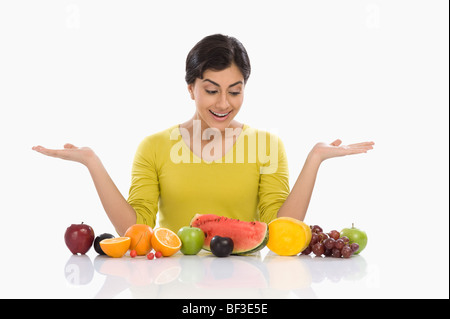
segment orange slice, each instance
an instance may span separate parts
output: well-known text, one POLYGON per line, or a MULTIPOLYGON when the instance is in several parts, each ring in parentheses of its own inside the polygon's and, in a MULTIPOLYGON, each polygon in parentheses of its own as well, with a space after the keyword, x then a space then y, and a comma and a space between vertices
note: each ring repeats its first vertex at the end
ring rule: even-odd
POLYGON ((122 257, 128 250, 130 246, 131 240, 129 237, 119 237, 117 238, 111 238, 100 241, 100 244, 101 248, 105 254, 111 257, 118 258, 122 257))
POLYGON ((124 237, 130 237, 131 241, 129 249, 131 250, 135 250, 138 256, 143 256, 148 254, 152 250, 151 239, 153 232, 152 228, 150 226, 142 224, 136 224, 129 227, 125 233, 124 237))
POLYGON ((170 230, 169 229, 160 227, 155 229, 152 237, 151 242, 152 246, 155 251, 160 251, 162 255, 166 257, 174 254, 179 251, 181 245, 181 241, 177 234, 170 230))

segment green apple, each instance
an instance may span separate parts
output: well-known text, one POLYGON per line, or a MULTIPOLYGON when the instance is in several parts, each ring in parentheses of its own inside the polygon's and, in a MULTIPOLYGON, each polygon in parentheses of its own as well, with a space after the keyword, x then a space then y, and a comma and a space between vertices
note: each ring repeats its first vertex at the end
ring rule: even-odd
POLYGON ((345 236, 349 238, 350 242, 350 244, 352 243, 356 243, 359 245, 359 249, 355 252, 355 254, 359 254, 366 246, 368 240, 366 232, 359 229, 355 228, 353 222, 351 228, 344 228, 340 233, 340 237, 345 236))
POLYGON ((183 254, 188 255, 195 255, 202 249, 204 242, 205 238, 205 234, 200 228, 189 226, 185 226, 180 229, 177 234, 180 239, 182 243, 180 250, 183 254))

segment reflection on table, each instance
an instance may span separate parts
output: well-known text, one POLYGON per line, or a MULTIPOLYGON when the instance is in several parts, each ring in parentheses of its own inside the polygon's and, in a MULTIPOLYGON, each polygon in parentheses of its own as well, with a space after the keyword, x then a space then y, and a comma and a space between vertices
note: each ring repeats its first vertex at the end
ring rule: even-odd
POLYGON ((93 298, 113 298, 128 289, 133 298, 303 298, 315 298, 315 294, 312 288, 312 284, 327 280, 338 282, 342 280, 353 281, 362 280, 367 274, 367 264, 362 256, 353 256, 348 259, 327 257, 299 256, 284 257, 276 255, 269 251, 264 254, 260 252, 245 256, 232 256, 224 258, 218 258, 207 252, 203 252, 194 256, 186 256, 178 253, 174 256, 151 260, 147 260, 145 256, 133 258, 126 256, 122 258, 112 258, 105 256, 96 256, 93 260, 87 255, 71 255, 65 265, 64 272, 66 280, 72 285, 88 285, 95 276, 104 276, 106 280, 93 298))

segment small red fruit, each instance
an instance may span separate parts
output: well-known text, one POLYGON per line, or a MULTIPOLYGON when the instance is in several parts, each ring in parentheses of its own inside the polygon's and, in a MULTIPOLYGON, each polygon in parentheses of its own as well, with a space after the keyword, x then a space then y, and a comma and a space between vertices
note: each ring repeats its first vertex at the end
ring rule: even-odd
POLYGON ((334 239, 335 240, 339 239, 340 237, 340 233, 336 230, 332 230, 329 234, 328 232, 329 237, 334 239))
POLYGON ((136 250, 131 250, 130 252, 130 256, 131 258, 135 258, 137 255, 137 254, 136 250))
POLYGON ((148 260, 152 260, 154 258, 154 254, 150 252, 150 253, 147 254, 147 258, 148 260))
POLYGON ((162 255, 163 254, 159 251, 157 251, 156 253, 155 251, 155 256, 156 258, 160 258, 162 255))

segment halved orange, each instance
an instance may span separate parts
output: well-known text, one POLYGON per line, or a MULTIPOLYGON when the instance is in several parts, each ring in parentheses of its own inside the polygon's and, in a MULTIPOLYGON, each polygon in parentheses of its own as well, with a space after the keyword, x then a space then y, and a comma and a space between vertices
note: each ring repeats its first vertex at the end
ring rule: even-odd
POLYGON ((119 237, 117 238, 110 238, 100 241, 100 244, 101 248, 105 254, 111 257, 118 258, 122 257, 128 250, 130 246, 131 240, 129 237, 119 237))
POLYGON ((181 247, 181 241, 177 234, 169 229, 160 227, 155 229, 151 241, 154 251, 160 251, 164 257, 170 256, 178 252, 181 247))
POLYGON ((152 250, 151 239, 153 232, 152 228, 150 226, 143 224, 134 224, 128 228, 124 236, 125 237, 130 237, 131 241, 129 250, 135 250, 138 256, 143 256, 148 254, 152 250))

